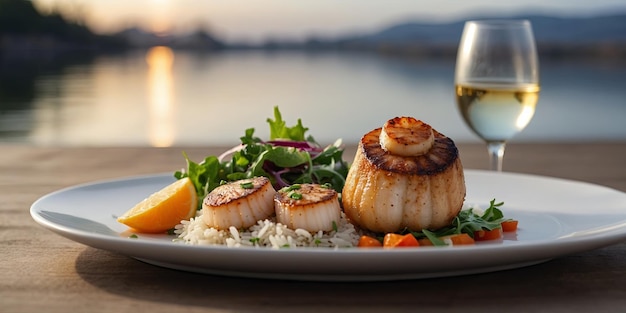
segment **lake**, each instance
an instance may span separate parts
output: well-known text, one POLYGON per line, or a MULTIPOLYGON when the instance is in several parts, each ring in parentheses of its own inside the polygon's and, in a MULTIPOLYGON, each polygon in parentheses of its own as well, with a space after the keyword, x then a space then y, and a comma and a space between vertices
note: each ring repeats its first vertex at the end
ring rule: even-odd
MULTIPOLYGON (((0 76, 0 142, 13 142, 39 145, 72 146, 129 146, 235 145, 246 128, 254 127, 258 136, 265 138, 270 133, 265 119, 273 117, 273 106, 278 106, 288 125, 294 125, 299 117, 319 143, 328 144, 341 137, 345 143, 354 143, 366 132, 383 124, 389 118, 406 114, 421 119, 457 142, 480 142, 462 121, 454 101, 453 86, 454 60, 409 59, 354 52, 252 51, 233 51, 214 53, 182 52, 161 48, 85 58, 3 61, 0 76)), ((511 142, 626 140, 626 63, 563 61, 541 62, 541 95, 534 118, 526 129, 511 142)))

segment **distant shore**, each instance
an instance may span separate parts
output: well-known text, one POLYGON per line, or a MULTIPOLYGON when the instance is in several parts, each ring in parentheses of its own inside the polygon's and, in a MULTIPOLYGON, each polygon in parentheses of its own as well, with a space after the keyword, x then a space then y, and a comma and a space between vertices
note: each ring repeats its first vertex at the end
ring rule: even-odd
MULTIPOLYGON (((315 47, 288 45, 224 45, 217 48, 210 48, 200 44, 188 44, 184 45, 162 41, 149 44, 135 45, 129 44, 123 41, 117 41, 111 45, 101 42, 96 42, 89 44, 78 44, 43 36, 17 37, 0 36, 0 59, 26 59, 42 57, 46 58, 79 53, 92 55, 117 54, 135 50, 144 50, 156 46, 168 46, 175 50, 194 51, 204 53, 214 53, 234 51, 265 51, 269 52, 292 51, 298 51, 310 53, 321 52, 365 52, 379 54, 383 56, 407 58, 428 59, 452 59, 456 57, 458 47, 454 45, 429 46, 409 45, 392 45, 386 44, 362 46, 337 46, 315 47)), ((626 43, 602 43, 604 44, 588 45, 538 44, 538 53, 543 60, 583 60, 626 61, 626 43)))

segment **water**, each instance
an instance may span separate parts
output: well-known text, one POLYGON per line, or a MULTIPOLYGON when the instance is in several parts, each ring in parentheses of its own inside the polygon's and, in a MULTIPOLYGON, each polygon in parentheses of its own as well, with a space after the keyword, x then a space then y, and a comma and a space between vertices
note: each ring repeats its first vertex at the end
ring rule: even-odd
MULTIPOLYGON (((84 59, 46 60, 27 66, 11 66, 11 61, 2 63, 0 78, 0 142, 17 142, 41 145, 142 146, 229 145, 238 143, 246 128, 255 127, 257 135, 264 138, 270 133, 265 119, 272 117, 274 105, 279 107, 288 125, 293 125, 299 117, 319 143, 328 144, 339 138, 348 143, 354 143, 366 132, 383 124, 388 118, 407 114, 423 120, 458 142, 480 142, 462 121, 455 104, 453 82, 454 62, 449 60, 410 60, 365 53, 327 52, 322 53, 245 51, 210 54, 172 51, 166 48, 84 59)), ((582 63, 564 62, 541 62, 542 91, 535 116, 526 129, 511 142, 626 140, 626 63, 582 63)))

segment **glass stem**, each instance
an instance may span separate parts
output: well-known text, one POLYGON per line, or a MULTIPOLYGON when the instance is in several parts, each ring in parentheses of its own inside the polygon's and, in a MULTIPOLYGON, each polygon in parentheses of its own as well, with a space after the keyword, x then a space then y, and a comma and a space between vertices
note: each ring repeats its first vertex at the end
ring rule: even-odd
POLYGON ((502 141, 495 142, 487 142, 490 160, 490 170, 495 171, 501 172, 502 170, 503 158, 505 150, 506 143, 502 141))

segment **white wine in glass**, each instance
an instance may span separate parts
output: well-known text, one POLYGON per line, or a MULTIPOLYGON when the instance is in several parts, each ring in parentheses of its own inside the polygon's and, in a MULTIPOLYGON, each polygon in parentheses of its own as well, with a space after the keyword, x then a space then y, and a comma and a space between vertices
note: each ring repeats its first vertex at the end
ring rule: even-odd
POLYGON ((484 21, 466 21, 458 51, 455 75, 456 102, 463 118, 472 131, 484 140, 488 146, 491 170, 502 171, 502 163, 506 142, 527 126, 534 114, 540 91, 538 58, 533 34, 530 22, 526 20, 484 20, 484 21))

